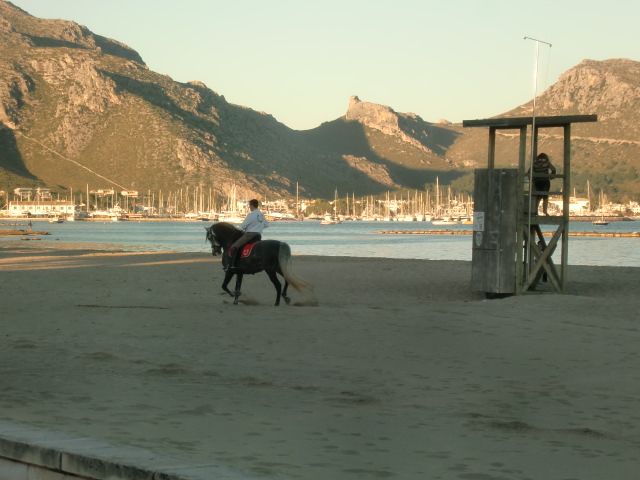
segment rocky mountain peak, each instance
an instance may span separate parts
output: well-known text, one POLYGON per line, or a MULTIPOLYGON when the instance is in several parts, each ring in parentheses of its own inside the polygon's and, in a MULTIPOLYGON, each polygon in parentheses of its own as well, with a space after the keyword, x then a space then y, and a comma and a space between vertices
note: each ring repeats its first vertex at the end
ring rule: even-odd
POLYGON ((640 76, 640 63, 628 60, 615 59, 604 62, 585 60, 575 67, 561 75, 557 83, 545 92, 545 100, 547 107, 553 110, 575 111, 579 108, 600 113, 600 121, 619 116, 629 104, 635 102, 640 96, 640 86, 637 80, 640 76))
POLYGON ((428 139, 428 134, 426 130, 428 124, 422 120, 419 116, 413 113, 397 113, 390 107, 373 103, 361 101, 358 96, 350 96, 349 106, 346 114, 345 119, 349 121, 356 121, 368 127, 379 131, 384 134, 393 136, 416 147, 425 152, 434 153, 427 145, 428 139))
MULTIPOLYGON (((607 137, 612 138, 623 138, 627 140, 640 140, 640 62, 627 59, 613 59, 598 61, 587 59, 562 74, 556 82, 538 97, 538 115, 565 115, 598 114, 598 123, 580 127, 592 133, 596 131, 602 132, 603 122, 607 122, 607 137)), ((532 101, 508 113, 519 115, 531 115, 532 101)))
POLYGON ((398 115, 394 110, 387 106, 361 101, 357 95, 350 97, 348 109, 345 116, 346 120, 350 120, 357 121, 365 125, 383 132, 397 132, 399 129, 398 115))

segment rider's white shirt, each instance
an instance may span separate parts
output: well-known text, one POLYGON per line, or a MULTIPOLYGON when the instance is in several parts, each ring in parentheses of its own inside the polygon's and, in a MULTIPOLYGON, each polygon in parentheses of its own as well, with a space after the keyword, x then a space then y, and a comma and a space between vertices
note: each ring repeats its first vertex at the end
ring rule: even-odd
POLYGON ((263 230, 269 226, 264 216, 260 210, 257 208, 250 212, 240 226, 240 228, 246 232, 258 233, 262 233, 263 230))

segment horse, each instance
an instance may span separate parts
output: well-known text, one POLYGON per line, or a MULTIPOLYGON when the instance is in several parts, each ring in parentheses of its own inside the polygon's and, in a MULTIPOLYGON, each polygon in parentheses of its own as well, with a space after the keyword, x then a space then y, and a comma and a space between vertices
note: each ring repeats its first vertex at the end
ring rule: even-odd
POLYGON ((225 222, 220 222, 206 228, 206 239, 211 245, 213 257, 222 252, 222 264, 226 271, 222 287, 225 292, 234 298, 234 304, 238 303, 242 281, 244 274, 254 274, 265 270, 276 290, 276 297, 275 306, 279 306, 281 297, 289 304, 291 299, 286 295, 290 283, 297 291, 309 291, 313 290, 312 286, 297 275, 292 269, 291 250, 287 243, 274 240, 259 240, 254 244, 248 257, 238 259, 236 270, 228 269, 231 259, 231 245, 244 233, 232 224, 225 222), (237 275, 235 291, 231 292, 227 287, 234 275, 237 275), (276 274, 281 275, 285 280, 284 289, 276 274))

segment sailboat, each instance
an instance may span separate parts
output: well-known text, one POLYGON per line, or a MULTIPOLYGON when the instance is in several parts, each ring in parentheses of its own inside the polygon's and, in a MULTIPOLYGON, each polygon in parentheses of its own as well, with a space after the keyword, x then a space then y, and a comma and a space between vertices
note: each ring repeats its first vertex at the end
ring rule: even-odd
POLYGON ((235 184, 234 184, 227 199, 227 209, 221 212, 219 216, 219 220, 225 222, 239 224, 243 222, 244 218, 240 216, 240 214, 237 209, 237 188, 235 184))
POLYGON ((322 225, 333 225, 342 223, 342 222, 339 218, 337 212, 338 199, 337 192, 337 188, 335 191, 333 210, 334 210, 334 216, 326 215, 325 214, 325 218, 319 223, 322 225))
MULTIPOLYGON (((436 215, 431 221, 432 225, 457 225, 458 221, 453 219, 449 216, 441 216, 440 207, 440 201, 439 180, 436 176, 436 215)), ((450 199, 449 201, 449 207, 450 205, 450 199)), ((448 209, 446 212, 449 213, 448 209)), ((449 192, 450 195, 450 189, 449 192)))
POLYGON ((604 219, 604 195, 602 191, 600 193, 600 201, 601 219, 592 221, 592 225, 597 226, 605 226, 609 224, 609 222, 604 219))

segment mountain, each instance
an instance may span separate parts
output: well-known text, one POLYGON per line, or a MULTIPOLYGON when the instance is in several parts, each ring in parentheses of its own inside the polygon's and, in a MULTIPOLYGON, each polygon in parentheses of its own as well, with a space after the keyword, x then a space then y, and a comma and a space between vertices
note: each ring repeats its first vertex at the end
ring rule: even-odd
MULTIPOLYGON (((181 83, 149 70, 138 53, 122 43, 95 34, 71 21, 37 19, 6 1, 0 0, 0 190, 46 185, 56 191, 109 188, 167 192, 196 187, 226 196, 236 185, 241 197, 292 196, 298 184, 302 196, 332 198, 337 187, 341 194, 378 194, 397 189, 422 189, 438 177, 441 184, 471 189, 473 169, 486 165, 487 131, 444 122, 430 123, 411 113, 396 113, 391 107, 365 102, 354 96, 349 101, 345 115, 311 130, 296 131, 275 120, 271 115, 232 103, 200 82, 181 83)), ((598 114, 598 123, 577 125, 572 129, 573 147, 572 181, 581 191, 589 178, 592 188, 603 188, 610 198, 640 196, 637 173, 640 168, 638 102, 640 98, 637 62, 629 60, 585 61, 567 72, 536 101, 537 115, 598 114)), ((501 134, 497 158, 506 165, 513 164, 515 137, 501 134)), ((541 143, 553 155, 558 153, 558 135, 544 134, 541 143)), ((531 116, 531 102, 500 116, 531 116)))

